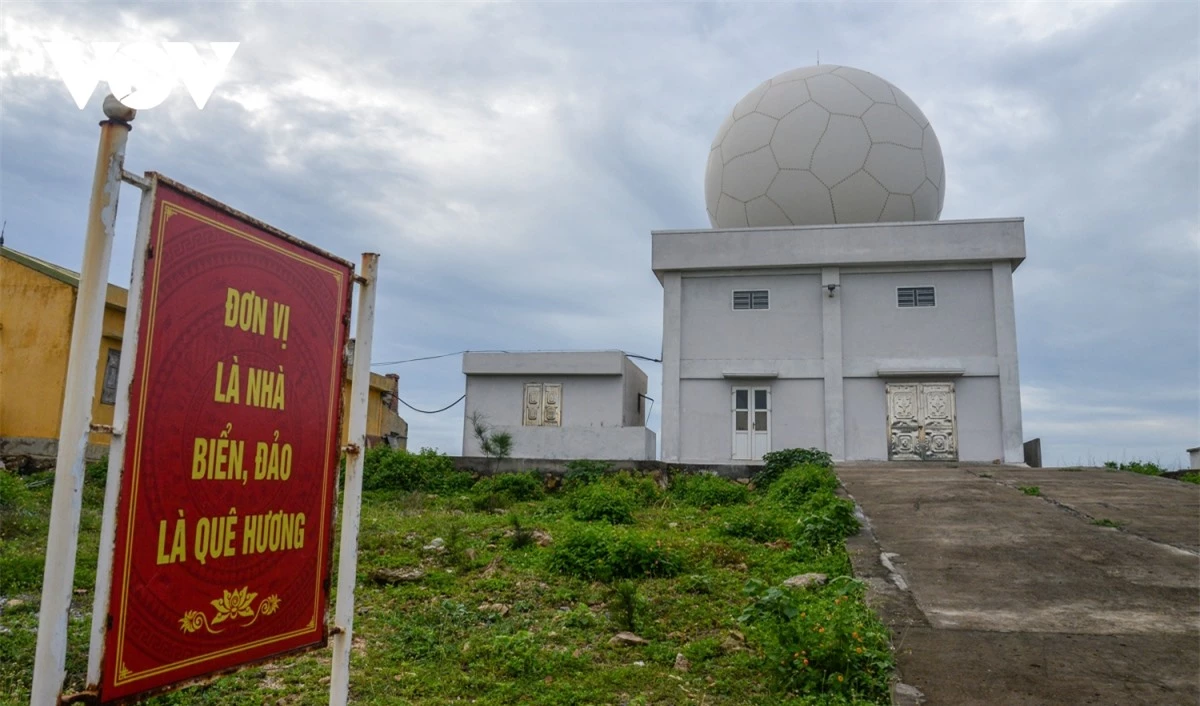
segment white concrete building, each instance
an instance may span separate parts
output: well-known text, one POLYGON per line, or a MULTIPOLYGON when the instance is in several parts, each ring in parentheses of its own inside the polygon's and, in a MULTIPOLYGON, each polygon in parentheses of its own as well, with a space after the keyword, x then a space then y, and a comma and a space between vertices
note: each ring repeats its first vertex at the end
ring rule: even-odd
POLYGON ((652 266, 664 289, 662 460, 683 462, 734 463, 761 459, 764 452, 793 447, 821 447, 838 460, 954 460, 1022 462, 1022 433, 1012 275, 1026 255, 1022 218, 939 222, 945 183, 941 151, 929 121, 899 89, 866 72, 835 66, 816 66, 784 73, 760 85, 737 104, 712 144, 706 176, 706 199, 713 229, 653 232, 652 266))
POLYGON ((472 417, 478 414, 496 432, 509 432, 513 439, 512 457, 523 458, 621 460, 651 460, 656 458, 656 435, 644 426, 648 403, 646 374, 621 351, 465 353, 462 368, 466 378, 466 391, 463 448, 463 456, 483 455, 473 432, 472 417))

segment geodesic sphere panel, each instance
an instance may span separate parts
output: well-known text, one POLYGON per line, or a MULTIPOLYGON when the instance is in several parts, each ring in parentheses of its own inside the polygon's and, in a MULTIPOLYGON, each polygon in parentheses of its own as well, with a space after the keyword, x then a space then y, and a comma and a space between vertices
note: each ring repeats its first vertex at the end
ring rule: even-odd
POLYGON ((931 125, 912 100, 892 84, 866 71, 835 65, 818 65, 787 71, 759 85, 738 102, 722 124, 710 150, 705 175, 706 208, 713 227, 722 228, 938 220, 944 200, 944 165, 940 146, 931 125))

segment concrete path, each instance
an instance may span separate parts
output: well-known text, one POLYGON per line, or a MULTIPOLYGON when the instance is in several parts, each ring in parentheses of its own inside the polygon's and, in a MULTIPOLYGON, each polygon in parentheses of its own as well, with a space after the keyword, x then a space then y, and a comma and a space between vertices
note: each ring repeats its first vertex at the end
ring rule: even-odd
MULTIPOLYGON (((902 681, 923 693, 924 703, 963 706, 971 704, 1155 704, 1200 704, 1200 487, 1172 480, 1098 469, 1076 471, 990 466, 896 467, 881 465, 838 467, 837 474, 866 517, 866 530, 849 543, 856 571, 872 585, 871 600, 891 627, 902 681)), ((896 703, 920 703, 902 687, 896 703)))

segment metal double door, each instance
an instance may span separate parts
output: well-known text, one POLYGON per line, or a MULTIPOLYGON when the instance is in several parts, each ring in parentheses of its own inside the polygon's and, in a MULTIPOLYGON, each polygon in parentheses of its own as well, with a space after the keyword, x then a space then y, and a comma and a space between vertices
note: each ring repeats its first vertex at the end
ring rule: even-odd
POLYGON ((888 459, 895 461, 920 461, 925 460, 952 461, 958 459, 954 382, 913 382, 909 383, 887 383, 886 388, 888 432, 889 436, 888 459))

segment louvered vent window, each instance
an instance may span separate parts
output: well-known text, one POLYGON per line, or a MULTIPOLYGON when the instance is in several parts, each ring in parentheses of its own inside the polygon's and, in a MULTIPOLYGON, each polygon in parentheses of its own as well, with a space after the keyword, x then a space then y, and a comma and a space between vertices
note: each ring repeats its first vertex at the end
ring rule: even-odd
POLYGON ((733 310, 765 310, 769 309, 769 297, 768 290, 733 290, 733 310))
POLYGON ((898 297, 898 307, 935 307, 935 292, 934 287, 901 287, 897 289, 898 297))

